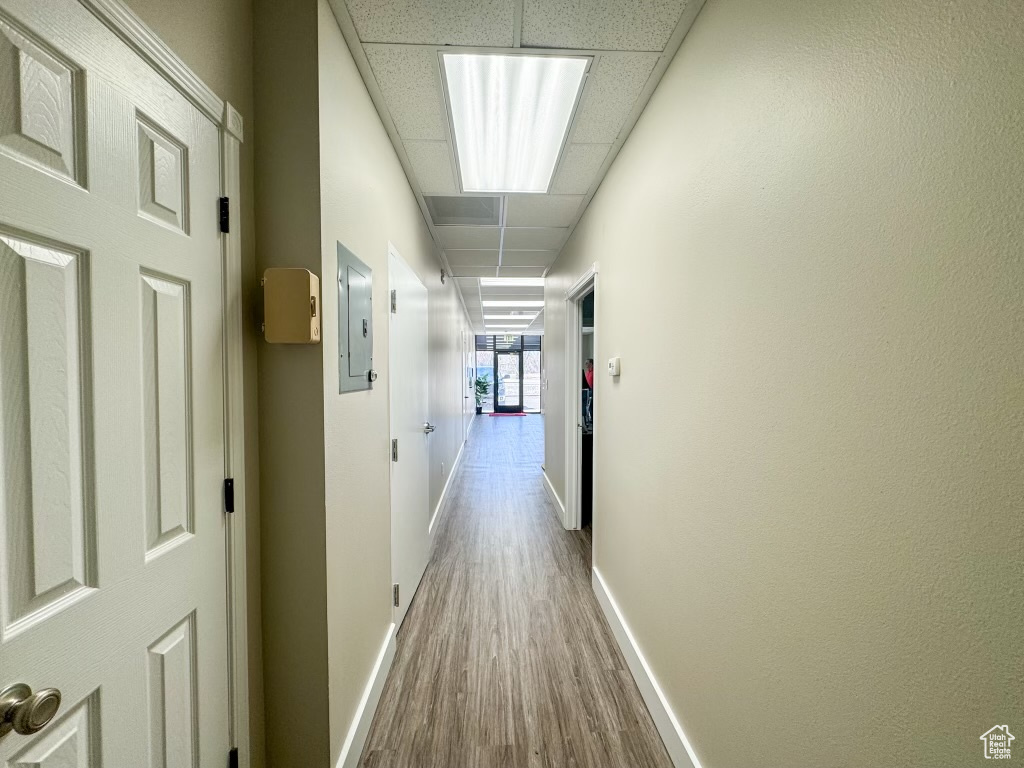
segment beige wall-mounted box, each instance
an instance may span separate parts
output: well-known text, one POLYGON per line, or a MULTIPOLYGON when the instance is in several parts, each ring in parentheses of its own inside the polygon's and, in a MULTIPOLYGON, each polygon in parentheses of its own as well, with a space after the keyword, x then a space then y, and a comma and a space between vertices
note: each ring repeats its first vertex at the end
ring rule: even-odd
POLYGON ((267 268, 264 273, 262 283, 264 294, 264 336, 267 343, 296 344, 315 344, 321 342, 320 282, 318 276, 303 268, 267 268))

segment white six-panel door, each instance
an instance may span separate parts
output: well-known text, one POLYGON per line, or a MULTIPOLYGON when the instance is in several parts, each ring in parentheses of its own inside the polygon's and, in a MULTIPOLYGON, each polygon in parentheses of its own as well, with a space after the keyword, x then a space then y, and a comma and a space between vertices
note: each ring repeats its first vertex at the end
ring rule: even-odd
POLYGON ((399 586, 399 599, 394 608, 394 624, 400 628, 426 567, 429 556, 429 471, 428 442, 431 436, 424 430, 428 420, 428 293, 421 280, 393 248, 389 255, 389 287, 395 294, 395 311, 390 314, 389 337, 389 374, 391 438, 398 441, 397 461, 391 463, 392 569, 394 583, 399 586))
POLYGON ((224 513, 222 505, 224 446, 221 252, 215 208, 220 186, 218 129, 86 9, 72 0, 0 0, 0 603, 0 688, 13 683, 59 688, 64 699, 54 720, 37 735, 6 734, 0 741, 0 765, 21 768, 224 768, 228 752, 228 655, 224 513))

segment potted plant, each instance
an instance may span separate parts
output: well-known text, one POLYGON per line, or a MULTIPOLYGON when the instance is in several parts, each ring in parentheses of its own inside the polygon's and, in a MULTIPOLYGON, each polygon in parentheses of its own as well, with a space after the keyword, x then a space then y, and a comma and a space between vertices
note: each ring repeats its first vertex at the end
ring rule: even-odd
POLYGON ((484 374, 479 376, 475 380, 475 391, 476 411, 477 415, 482 413, 482 401, 490 392, 490 386, 491 386, 489 374, 484 374))

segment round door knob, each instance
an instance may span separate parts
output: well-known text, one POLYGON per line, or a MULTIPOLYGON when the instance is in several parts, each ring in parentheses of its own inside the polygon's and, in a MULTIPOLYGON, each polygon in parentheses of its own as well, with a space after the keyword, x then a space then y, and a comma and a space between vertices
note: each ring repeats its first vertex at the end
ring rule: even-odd
POLYGON ((28 685, 20 683, 12 685, 0 692, 0 737, 12 730, 21 735, 30 735, 38 732, 48 725, 59 710, 61 702, 61 692, 55 688, 42 689, 34 694, 28 685))

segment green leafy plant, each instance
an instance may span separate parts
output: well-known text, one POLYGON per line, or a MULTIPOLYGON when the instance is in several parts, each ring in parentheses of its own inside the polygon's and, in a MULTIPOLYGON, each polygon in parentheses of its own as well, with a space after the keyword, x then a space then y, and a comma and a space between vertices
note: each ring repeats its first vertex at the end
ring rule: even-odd
POLYGON ((483 398, 487 396, 490 392, 491 384, 489 374, 484 374, 475 378, 475 399, 477 408, 481 408, 483 398))

